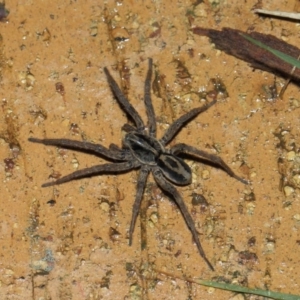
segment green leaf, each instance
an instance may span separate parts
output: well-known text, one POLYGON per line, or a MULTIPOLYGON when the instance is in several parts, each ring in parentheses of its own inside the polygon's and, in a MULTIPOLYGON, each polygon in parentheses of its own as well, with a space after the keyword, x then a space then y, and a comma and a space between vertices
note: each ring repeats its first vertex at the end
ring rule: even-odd
POLYGON ((232 284, 221 283, 217 282, 209 281, 198 279, 193 279, 194 282, 199 284, 202 285, 221 289, 235 292, 251 294, 262 296, 279 300, 300 300, 300 296, 299 295, 295 295, 283 293, 275 292, 267 290, 257 289, 252 289, 232 284))
POLYGON ((291 65, 300 69, 300 61, 295 58, 280 51, 276 50, 253 38, 247 35, 243 34, 240 35, 255 45, 270 52, 283 61, 291 65))

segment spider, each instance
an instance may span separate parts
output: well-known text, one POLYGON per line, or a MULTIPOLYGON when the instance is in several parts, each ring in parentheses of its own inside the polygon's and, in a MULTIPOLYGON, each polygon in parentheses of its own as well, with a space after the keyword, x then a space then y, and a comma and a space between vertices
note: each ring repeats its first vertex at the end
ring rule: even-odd
POLYGON ((211 270, 215 270, 206 256, 202 247, 192 218, 184 202, 182 197, 173 184, 181 186, 190 184, 192 180, 192 173, 190 168, 186 162, 177 155, 184 154, 200 158, 210 162, 214 165, 222 169, 232 177, 247 185, 248 181, 236 175, 224 161, 219 157, 183 143, 176 144, 169 149, 164 148, 175 136, 181 128, 201 113, 207 110, 216 103, 216 98, 206 105, 195 108, 180 117, 172 123, 160 139, 156 139, 156 125, 155 114, 152 103, 150 92, 153 59, 149 59, 149 65, 144 87, 144 99, 148 121, 147 128, 136 110, 124 95, 116 82, 109 72, 107 68, 103 68, 109 84, 118 102, 121 107, 133 121, 134 125, 125 124, 122 128, 126 133, 123 142, 122 149, 113 143, 107 148, 101 145, 87 142, 65 139, 47 139, 29 138, 29 142, 40 143, 46 145, 56 146, 94 154, 112 161, 113 162, 98 165, 79 170, 60 178, 53 182, 44 183, 41 187, 48 187, 68 182, 75 179, 110 173, 121 173, 140 168, 137 183, 137 191, 132 209, 132 217, 129 230, 129 245, 132 244, 133 233, 147 179, 150 172, 152 173, 155 180, 160 188, 174 199, 182 214, 186 223, 190 230, 197 247, 200 254, 211 270))

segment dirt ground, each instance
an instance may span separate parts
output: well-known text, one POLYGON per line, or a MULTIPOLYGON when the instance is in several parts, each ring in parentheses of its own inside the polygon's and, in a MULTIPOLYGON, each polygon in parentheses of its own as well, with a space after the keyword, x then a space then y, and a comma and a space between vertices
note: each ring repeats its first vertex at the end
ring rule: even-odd
MULTIPOLYGON (((295 45, 299 45, 300 24, 283 20, 257 17, 252 11, 255 5, 272 10, 295 11, 299 1, 213 1, 136 1, 36 1, 20 0, 5 2, 10 13, 7 21, 0 23, 1 42, 0 47, 1 78, 0 161, 1 198, 0 203, 0 299, 233 299, 233 293, 189 283, 178 277, 216 280, 300 295, 300 190, 299 83, 290 83, 282 100, 275 97, 285 80, 260 70, 254 70, 245 63, 216 49, 207 38, 194 35, 190 28, 198 26, 220 30, 225 26, 246 31, 250 29, 275 36, 295 45), (178 188, 193 216, 205 253, 216 269, 211 271, 200 256, 178 208, 156 185, 153 178, 149 177, 139 218, 135 227, 133 245, 128 246, 128 232, 136 189, 137 171, 120 175, 105 175, 73 181, 56 187, 40 188, 43 183, 81 168, 103 163, 104 159, 87 154, 30 143, 28 137, 86 140, 108 146, 112 143, 121 146, 122 135, 121 126, 129 120, 112 95, 103 70, 106 65, 145 121, 143 88, 149 56, 154 62, 152 97, 158 126, 158 137, 180 115, 203 104, 202 100, 210 90, 221 86, 217 104, 199 116, 179 133, 171 144, 183 142, 220 156, 239 175, 252 181, 247 187, 221 170, 187 159, 193 171, 193 181, 191 185, 178 188)), ((248 295, 246 299, 261 299, 248 295)))

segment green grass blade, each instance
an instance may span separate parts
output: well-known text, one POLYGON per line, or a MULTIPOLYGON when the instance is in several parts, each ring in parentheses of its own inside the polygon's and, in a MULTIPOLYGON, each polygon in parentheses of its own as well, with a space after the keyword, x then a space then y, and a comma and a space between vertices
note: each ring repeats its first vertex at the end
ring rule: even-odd
POLYGON ((300 61, 295 58, 280 51, 274 49, 255 39, 247 35, 241 34, 242 38, 243 37, 255 45, 261 48, 270 52, 283 61, 296 67, 300 69, 300 61))
POLYGON ((244 293, 257 295, 275 299, 280 300, 300 300, 300 296, 299 295, 295 295, 282 293, 259 289, 252 289, 232 284, 221 283, 217 282, 209 281, 198 279, 193 279, 193 282, 197 283, 201 285, 217 288, 234 292, 244 293))

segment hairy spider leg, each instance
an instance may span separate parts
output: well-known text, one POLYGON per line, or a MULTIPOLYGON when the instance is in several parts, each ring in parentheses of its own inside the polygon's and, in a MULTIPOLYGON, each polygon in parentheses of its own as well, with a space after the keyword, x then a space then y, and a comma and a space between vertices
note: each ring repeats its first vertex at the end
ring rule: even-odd
POLYGON ((226 172, 227 174, 241 182, 245 184, 249 184, 249 181, 236 175, 228 165, 219 157, 213 154, 208 153, 191 146, 187 145, 183 143, 179 143, 181 144, 177 144, 170 148, 170 152, 175 155, 182 153, 188 154, 200 157, 205 159, 215 164, 226 172))
POLYGON ((175 200, 175 201, 179 208, 184 218, 186 223, 189 228, 196 243, 199 252, 201 256, 205 261, 211 270, 214 271, 214 269, 212 265, 207 258, 201 245, 196 228, 195 227, 194 222, 180 194, 175 187, 166 180, 163 175, 161 171, 158 167, 154 167, 152 172, 155 179, 158 184, 162 189, 163 190, 171 195, 175 200))
POLYGON ((134 163, 130 161, 128 162, 114 163, 110 163, 98 165, 82 169, 74 172, 68 175, 64 176, 53 182, 44 183, 41 187, 47 187, 65 183, 73 180, 80 179, 85 177, 89 177, 99 175, 103 173, 107 174, 108 173, 119 173, 128 171, 133 169, 139 166, 139 163, 134 163))
POLYGON ((109 146, 109 150, 114 151, 115 151, 119 152, 121 157, 125 159, 121 159, 123 160, 127 160, 125 161, 132 160, 133 158, 133 157, 130 151, 131 150, 121 148, 115 144, 113 143, 112 142, 109 146))
POLYGON ((121 129, 123 129, 121 130, 127 133, 131 132, 135 131, 133 132, 137 131, 137 128, 127 123, 125 123, 122 127, 121 129))
POLYGON ((121 107, 133 120, 138 130, 142 132, 143 131, 145 127, 144 123, 135 108, 130 104, 128 100, 124 95, 116 82, 106 67, 105 66, 104 71, 107 77, 108 82, 115 96, 121 107))
POLYGON ((183 115, 173 122, 160 140, 160 141, 164 146, 169 143, 183 126, 194 118, 201 113, 207 110, 217 102, 216 98, 214 100, 204 106, 192 109, 191 111, 183 115))
POLYGON ((119 149, 108 149, 105 147, 99 144, 95 144, 88 142, 79 141, 67 139, 47 139, 29 138, 28 140, 31 142, 38 143, 46 145, 56 146, 74 150, 84 152, 92 152, 92 153, 97 155, 98 156, 103 156, 110 159, 117 160, 127 160, 123 150, 119 149))
POLYGON ((144 88, 144 100, 148 119, 149 135, 152 137, 156 137, 156 123, 155 114, 151 98, 151 90, 150 92, 151 86, 152 68, 153 62, 151 58, 149 58, 149 62, 148 60, 149 65, 144 88))
POLYGON ((137 217, 139 213, 141 203, 146 182, 150 171, 149 167, 145 166, 142 166, 140 171, 139 174, 137 184, 137 191, 134 203, 132 210, 132 215, 130 227, 129 232, 129 245, 131 246, 132 244, 133 234, 136 221, 137 217))

